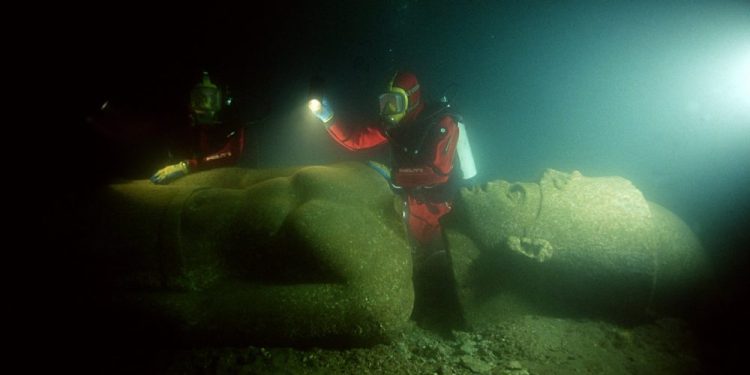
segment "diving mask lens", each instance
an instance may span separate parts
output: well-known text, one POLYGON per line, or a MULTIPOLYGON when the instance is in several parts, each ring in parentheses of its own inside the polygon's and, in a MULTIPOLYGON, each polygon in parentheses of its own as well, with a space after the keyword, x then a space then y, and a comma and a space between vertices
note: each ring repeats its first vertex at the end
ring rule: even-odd
POLYGON ((403 94, 390 92, 380 95, 379 100, 380 114, 384 116, 389 116, 397 114, 404 113, 406 108, 406 99, 403 94))

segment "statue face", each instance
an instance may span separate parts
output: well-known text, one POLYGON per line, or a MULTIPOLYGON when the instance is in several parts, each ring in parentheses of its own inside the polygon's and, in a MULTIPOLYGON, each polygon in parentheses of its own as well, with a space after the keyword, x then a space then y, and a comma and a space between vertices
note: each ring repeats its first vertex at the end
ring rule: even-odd
POLYGON ((497 180, 472 189, 462 189, 456 205, 456 215, 460 217, 473 237, 485 246, 494 248, 506 235, 523 235, 526 228, 532 225, 539 211, 541 202, 540 187, 537 183, 510 183, 506 181, 497 180))
POLYGON ((617 176, 587 177, 576 171, 568 173, 548 169, 538 183, 513 184, 503 181, 495 181, 478 188, 462 190, 454 210, 455 215, 445 226, 460 298, 468 313, 464 315, 474 319, 472 309, 494 298, 493 293, 499 292, 499 298, 488 305, 506 301, 504 296, 517 293, 533 305, 539 302, 547 306, 564 307, 566 311, 591 312, 630 319, 649 311, 676 311, 694 302, 697 295, 706 291, 710 271, 699 242, 679 218, 645 199, 640 191, 628 180, 617 176))
POLYGON ((571 247, 590 238, 599 238, 608 243, 613 243, 624 228, 637 232, 646 230, 645 226, 651 215, 647 204, 641 193, 627 180, 617 177, 585 177, 578 172, 566 173, 548 169, 538 183, 511 183, 501 180, 490 182, 479 188, 462 190, 455 209, 458 218, 454 221, 481 246, 488 248, 496 248, 512 237, 531 240, 544 240, 558 247, 571 247))

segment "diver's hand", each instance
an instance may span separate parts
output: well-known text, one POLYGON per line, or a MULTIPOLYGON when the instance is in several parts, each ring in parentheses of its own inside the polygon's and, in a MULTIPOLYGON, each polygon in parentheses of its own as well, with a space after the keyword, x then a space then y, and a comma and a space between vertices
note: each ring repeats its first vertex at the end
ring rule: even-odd
POLYGON ((167 184, 178 178, 179 178, 189 173, 188 164, 184 161, 175 164, 166 166, 155 173, 150 179, 154 184, 167 184))
POLYGON ((308 105, 309 108, 314 115, 324 123, 328 123, 333 118, 334 114, 331 105, 325 97, 319 100, 315 99, 311 100, 308 105))
POLYGON ((381 163, 376 161, 371 160, 367 162, 367 164, 376 171, 387 180, 390 182, 391 180, 391 169, 387 166, 381 163))

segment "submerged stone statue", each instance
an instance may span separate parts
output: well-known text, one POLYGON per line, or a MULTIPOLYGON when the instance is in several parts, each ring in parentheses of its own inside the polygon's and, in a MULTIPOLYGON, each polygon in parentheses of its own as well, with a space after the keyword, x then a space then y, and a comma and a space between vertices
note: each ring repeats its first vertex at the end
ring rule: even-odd
MULTIPOLYGON (((182 342, 205 342, 298 345, 366 345, 386 340, 408 323, 414 304, 411 252, 387 182, 377 172, 358 162, 329 165, 261 170, 226 168, 190 175, 163 187, 145 180, 111 185, 95 198, 86 214, 84 248, 93 270, 99 270, 97 282, 107 282, 104 292, 123 322, 140 321, 133 326, 165 331, 182 342)), ((548 170, 538 183, 491 182, 481 187, 461 190, 452 213, 442 222, 464 320, 471 325, 481 324, 488 315, 496 314, 497 296, 512 295, 538 307, 625 317, 641 316, 647 310, 662 311, 691 307, 710 273, 700 243, 684 223, 665 209, 647 201, 629 181, 618 177, 594 178, 548 170)))
POLYGON ((146 180, 112 185, 96 198, 87 216, 91 222, 86 249, 109 282, 114 309, 125 312, 125 319, 140 319, 154 326, 165 327, 181 340, 217 341, 262 344, 315 344, 360 345, 383 341, 399 330, 409 318, 413 303, 411 252, 403 234, 403 227, 393 209, 393 197, 386 182, 373 169, 358 163, 343 163, 338 165, 262 170, 227 168, 187 176, 166 187, 155 185, 146 180))
POLYGON ((662 207, 650 202, 628 181, 619 177, 585 177, 576 171, 569 174, 547 169, 539 183, 509 183, 505 181, 493 181, 481 187, 462 190, 453 215, 444 223, 460 297, 467 320, 476 324, 483 304, 491 304, 495 295, 511 293, 536 306, 585 313, 597 312, 627 319, 643 316, 646 311, 674 311, 695 302, 708 285, 710 271, 701 245, 690 229, 678 218, 662 207))

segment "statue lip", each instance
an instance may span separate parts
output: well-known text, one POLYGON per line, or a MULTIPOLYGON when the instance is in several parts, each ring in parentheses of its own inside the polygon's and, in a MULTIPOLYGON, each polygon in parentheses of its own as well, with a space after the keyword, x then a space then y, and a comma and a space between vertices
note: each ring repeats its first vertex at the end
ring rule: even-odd
POLYGON ((507 247, 512 251, 532 259, 536 260, 541 263, 544 262, 552 257, 554 253, 554 248, 550 242, 545 239, 513 236, 508 236, 506 240, 507 247))

